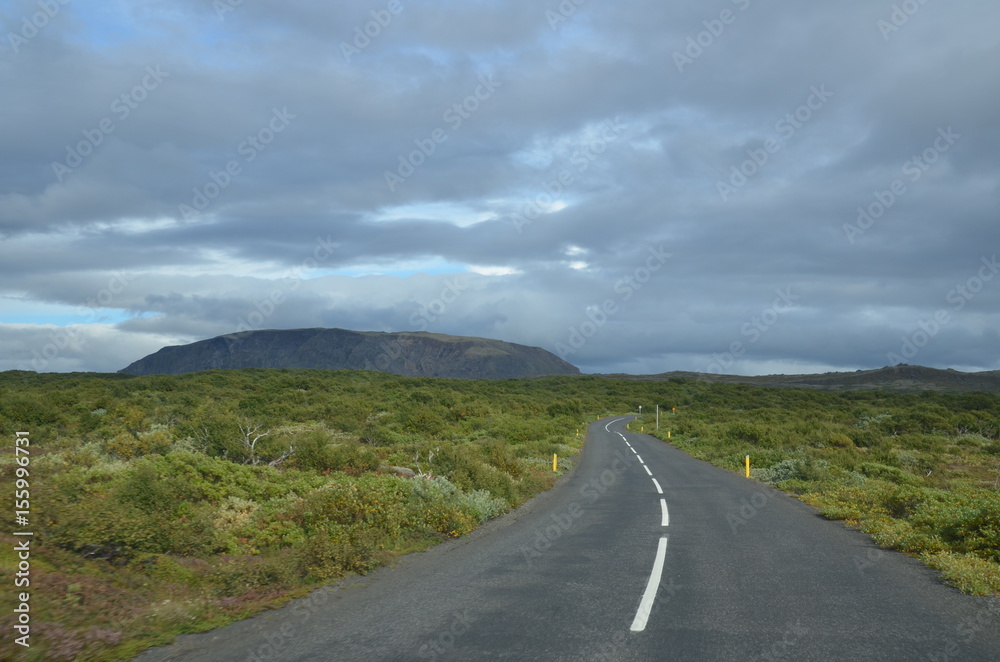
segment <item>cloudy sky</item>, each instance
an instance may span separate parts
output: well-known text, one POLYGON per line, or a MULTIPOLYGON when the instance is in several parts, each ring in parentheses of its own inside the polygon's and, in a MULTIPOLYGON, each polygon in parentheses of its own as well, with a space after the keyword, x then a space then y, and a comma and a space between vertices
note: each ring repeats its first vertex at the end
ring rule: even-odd
POLYGON ((415 330, 490 337, 547 348, 588 372, 652 373, 675 370, 748 374, 851 370, 901 362, 967 370, 999 370, 1000 248, 1000 6, 993 0, 840 0, 836 2, 604 0, 214 0, 9 0, 1 5, 0 87, 0 370, 115 371, 159 348, 247 329, 321 327, 384 331, 415 330))

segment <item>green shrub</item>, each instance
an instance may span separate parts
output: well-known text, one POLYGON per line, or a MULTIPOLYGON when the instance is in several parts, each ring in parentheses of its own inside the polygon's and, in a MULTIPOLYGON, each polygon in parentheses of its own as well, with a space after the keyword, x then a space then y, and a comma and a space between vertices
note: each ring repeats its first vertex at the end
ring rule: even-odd
POLYGON ((907 518, 917 512, 924 503, 939 493, 935 490, 904 484, 890 486, 882 498, 885 510, 894 518, 907 518))
POLYGON ((842 433, 833 433, 827 437, 826 442, 829 446, 840 448, 852 449, 855 448, 855 441, 849 435, 842 433))
POLYGON ((342 527, 335 525, 316 530, 296 552, 297 563, 302 575, 307 576, 318 581, 327 581, 345 574, 351 564, 351 549, 345 537, 340 534, 342 527))
POLYGON ((210 504, 185 502, 180 505, 173 514, 174 522, 171 531, 169 546, 171 553, 185 556, 204 557, 224 550, 218 545, 215 527, 216 508, 210 504))
POLYGON ((132 567, 140 571, 145 575, 152 578, 161 580, 170 584, 185 584, 191 586, 196 586, 202 576, 190 568, 179 563, 175 557, 163 554, 139 554, 133 560, 132 567))
POLYGON ((215 587, 219 596, 236 596, 261 588, 287 585, 295 579, 295 566, 278 556, 222 556, 213 564, 208 578, 215 587))
POLYGON ((461 492, 457 486, 445 478, 437 477, 432 480, 418 478, 410 481, 411 493, 409 503, 412 520, 450 537, 458 537, 473 530, 487 512, 500 507, 483 495, 472 498, 461 492))
POLYGON ((405 511, 410 499, 409 481, 395 476, 365 475, 355 479, 345 477, 336 479, 303 495, 301 499, 291 500, 275 517, 289 520, 301 528, 306 536, 311 536, 329 524, 336 524, 346 527, 365 527, 383 532, 392 537, 399 536, 406 520, 399 515, 405 511))
POLYGON ((495 518, 507 512, 509 508, 507 501, 493 496, 491 493, 485 490, 476 490, 466 495, 467 507, 471 514, 480 522, 495 518))
POLYGON ((327 581, 344 575, 349 572, 365 574, 379 565, 381 556, 380 551, 385 549, 387 542, 385 533, 377 530, 357 528, 333 524, 329 524, 315 531, 295 553, 296 565, 300 573, 317 581, 327 581))
POLYGON ((965 553, 1000 562, 1000 496, 984 492, 951 494, 946 498, 926 502, 912 514, 911 520, 915 526, 935 531, 949 546, 954 551, 965 553))
POLYGON ((125 460, 127 460, 148 454, 153 451, 153 445, 150 441, 141 439, 128 432, 122 432, 104 443, 104 450, 109 454, 125 460))
POLYGON ((853 442, 857 447, 870 448, 878 445, 882 438, 882 436, 878 431, 869 429, 859 429, 857 428, 846 431, 847 436, 851 438, 853 442))
POLYGON ((928 452, 944 452, 946 445, 946 439, 940 436, 929 434, 920 434, 912 433, 898 436, 893 441, 893 445, 898 448, 910 449, 928 452))
POLYGON ((123 504, 128 504, 148 513, 160 512, 174 513, 185 500, 197 498, 196 492, 190 484, 176 476, 163 472, 163 463, 144 460, 133 462, 125 473, 117 490, 116 498, 123 504))
POLYGON ((304 431, 296 433, 290 433, 288 443, 294 446, 294 453, 287 461, 287 466, 294 467, 301 469, 322 471, 334 466, 331 460, 331 451, 330 447, 332 436, 327 430, 317 427, 313 427, 304 431))
POLYGON ((859 471, 866 476, 886 480, 903 485, 920 485, 924 482, 920 478, 900 468, 876 462, 865 462, 860 465, 859 471))
POLYGON ((332 446, 329 450, 329 466, 339 470, 354 474, 375 471, 381 464, 379 456, 373 449, 364 447, 357 442, 344 441, 332 446))
POLYGON ((729 441, 762 448, 772 448, 776 446, 775 441, 771 433, 755 425, 739 422, 728 425, 725 431, 725 438, 729 441))
POLYGON ((136 507, 120 503, 103 495, 92 495, 72 504, 58 505, 51 502, 46 503, 47 515, 52 521, 46 528, 44 540, 63 548, 83 553, 90 558, 132 558, 137 552, 160 553, 170 553, 172 545, 171 528, 173 524, 172 518, 162 513, 148 513, 136 507))
POLYGON ((792 480, 812 482, 824 480, 830 478, 829 464, 823 460, 799 459, 786 459, 768 468, 755 469, 751 471, 751 477, 766 482, 774 484, 792 480))
POLYGON ((509 475, 513 478, 519 477, 523 472, 524 467, 519 460, 513 453, 511 445, 501 441, 493 440, 484 445, 484 460, 497 469, 509 475))
POLYGON ((975 595, 988 595, 1000 593, 1000 565, 969 554, 950 552, 945 551, 926 555, 923 560, 931 567, 940 571, 944 579, 964 592, 975 595))
POLYGON ((578 420, 584 412, 583 404, 577 399, 571 398, 564 400, 560 400, 549 405, 546 410, 547 414, 552 417, 568 416, 578 420))
POLYGON ((490 465, 476 462, 461 463, 449 475, 451 480, 461 489, 468 492, 483 490, 511 504, 518 502, 518 491, 513 480, 510 475, 490 465))

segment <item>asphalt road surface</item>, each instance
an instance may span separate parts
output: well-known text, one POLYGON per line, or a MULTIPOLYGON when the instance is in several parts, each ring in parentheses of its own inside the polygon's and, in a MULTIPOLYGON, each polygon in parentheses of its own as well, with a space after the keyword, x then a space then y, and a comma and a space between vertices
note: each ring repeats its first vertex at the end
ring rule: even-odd
POLYGON ((146 651, 140 662, 294 662, 340 660, 655 660, 716 661, 789 660, 997 662, 1000 658, 1000 600, 965 596, 941 583, 934 573, 909 557, 876 548, 865 535, 819 517, 812 508, 773 489, 695 459, 652 437, 626 430, 626 417, 591 423, 584 452, 570 478, 512 514, 486 525, 472 535, 405 558, 395 566, 321 590, 282 608, 210 633, 181 637, 175 644, 146 651))

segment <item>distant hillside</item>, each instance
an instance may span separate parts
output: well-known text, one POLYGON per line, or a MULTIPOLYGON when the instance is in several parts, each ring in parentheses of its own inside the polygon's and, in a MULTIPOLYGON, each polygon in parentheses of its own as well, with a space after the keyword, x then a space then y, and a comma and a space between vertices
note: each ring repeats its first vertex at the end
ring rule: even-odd
POLYGON ((315 328, 294 330, 262 330, 226 335, 181 346, 170 346, 137 361, 119 372, 135 375, 188 373, 212 369, 274 368, 347 369, 376 370, 399 375, 477 379, 497 379, 580 374, 577 368, 543 349, 488 339, 452 336, 422 332, 384 333, 315 328))
POLYGON ((777 375, 755 376, 716 375, 680 371, 642 376, 618 374, 604 376, 614 378, 649 381, 667 381, 671 379, 681 379, 703 381, 715 383, 742 383, 764 386, 810 388, 839 391, 877 390, 899 392, 928 391, 953 392, 971 391, 1000 392, 1000 371, 966 373, 950 369, 944 370, 908 365, 898 365, 874 370, 806 375, 777 375))

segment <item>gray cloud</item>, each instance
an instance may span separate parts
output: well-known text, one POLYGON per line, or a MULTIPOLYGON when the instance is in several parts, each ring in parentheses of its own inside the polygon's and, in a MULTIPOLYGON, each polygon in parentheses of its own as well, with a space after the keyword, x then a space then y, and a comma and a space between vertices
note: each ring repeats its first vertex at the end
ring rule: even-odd
POLYGON ((558 21, 559 3, 404 2, 387 15, 388 2, 262 2, 237 4, 220 16, 211 3, 146 0, 95 8, 69 3, 29 40, 21 33, 38 6, 29 0, 5 8, 0 80, 6 90, 0 131, 0 369, 16 368, 60 344, 45 370, 115 370, 160 347, 248 328, 323 326, 383 330, 414 329, 495 337, 557 350, 586 371, 710 370, 740 343, 728 372, 866 368, 887 364, 909 341, 923 344, 907 362, 968 369, 995 369, 1000 280, 979 270, 1000 250, 1000 124, 1000 87, 994 74, 1000 42, 992 27, 1000 9, 983 0, 928 3, 890 32, 893 3, 785 4, 756 0, 717 3, 585 2, 558 21), (795 293, 795 306, 755 326, 781 290, 795 293), (655 271, 643 272, 650 248, 673 255, 655 271), (940 310, 950 318, 923 342, 921 335, 940 310), (56 344, 54 320, 79 340, 56 344))

